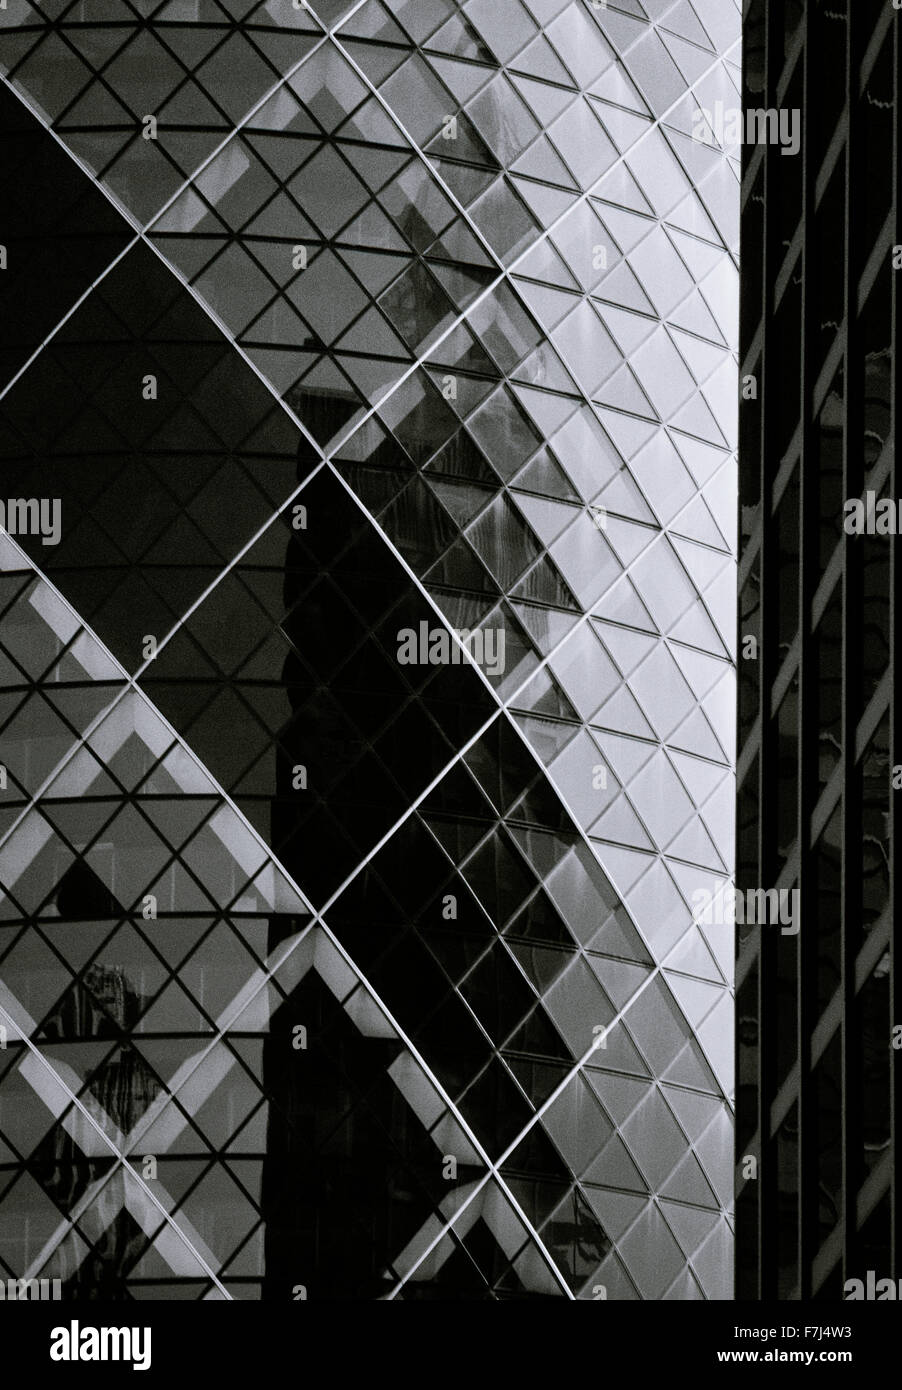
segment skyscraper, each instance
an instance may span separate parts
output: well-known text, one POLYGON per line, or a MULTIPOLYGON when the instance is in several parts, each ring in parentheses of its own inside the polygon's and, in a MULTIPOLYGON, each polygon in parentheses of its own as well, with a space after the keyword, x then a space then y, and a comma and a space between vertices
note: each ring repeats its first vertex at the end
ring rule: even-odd
POLYGON ((898 1090, 893 1027, 900 1016, 895 985, 893 832, 898 779, 893 693, 899 571, 894 536, 846 528, 855 499, 874 516, 878 500, 895 496, 894 424, 898 378, 892 367, 898 275, 898 12, 892 4, 833 2, 781 5, 755 0, 747 8, 744 42, 746 102, 753 107, 795 109, 801 114, 802 143, 794 159, 772 146, 750 150, 743 174, 742 372, 745 389, 740 423, 740 647, 737 886, 799 893, 800 928, 796 934, 755 926, 742 926, 737 972, 738 1068, 738 1294, 745 1298, 841 1300, 848 1280, 897 1274, 894 1143, 898 1090))
POLYGON ((330 1299, 705 1299, 731 1295, 733 933, 693 923, 693 895, 731 875, 738 163, 703 115, 738 103, 739 13, 732 0, 310 0, 12 0, 0 16, 5 156, 15 197, 4 227, 3 479, 9 496, 3 540, 0 1002, 0 1259, 11 1276, 61 1277, 67 1297, 330 1299))

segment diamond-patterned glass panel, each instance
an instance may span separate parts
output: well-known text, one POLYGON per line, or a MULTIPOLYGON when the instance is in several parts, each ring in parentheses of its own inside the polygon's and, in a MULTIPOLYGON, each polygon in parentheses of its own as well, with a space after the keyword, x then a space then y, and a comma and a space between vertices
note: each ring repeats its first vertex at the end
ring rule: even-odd
POLYGON ((729 1297, 732 940, 692 917, 697 889, 717 890, 731 877, 737 154, 692 140, 692 108, 737 100, 740 15, 735 4, 594 7, 579 0, 170 1, 153 9, 11 2, 0 24, 6 139, 20 170, 2 272, 12 334, 0 361, 6 529, 0 536, 0 1018, 8 1043, 0 1070, 0 1271, 62 1280, 69 1298, 316 1299, 676 1299, 729 1297))

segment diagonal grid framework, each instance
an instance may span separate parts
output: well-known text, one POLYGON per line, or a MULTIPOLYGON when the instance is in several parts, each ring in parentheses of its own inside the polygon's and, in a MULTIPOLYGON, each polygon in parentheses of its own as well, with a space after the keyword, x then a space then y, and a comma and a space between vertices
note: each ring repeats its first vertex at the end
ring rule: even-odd
MULTIPOLYGON (((404 558, 394 545, 388 535, 378 524, 362 502, 348 485, 346 480, 338 469, 335 468, 331 457, 327 458, 312 436, 308 434, 302 421, 299 417, 295 416, 283 402, 283 406, 291 414, 303 432, 307 435, 308 441, 318 454, 325 464, 330 473, 347 491, 375 529, 392 552, 397 560, 404 569, 408 577, 419 589, 423 597, 429 604, 441 624, 447 625, 447 619, 444 615, 442 609, 436 604, 426 588, 421 582, 415 572, 406 563, 404 558)), ((515 693, 505 697, 503 704, 499 701, 499 708, 496 715, 493 718, 499 717, 503 709, 504 713, 508 715, 508 723, 513 724, 526 747, 536 756, 534 750, 527 739, 523 738, 522 732, 516 724, 510 717, 507 706, 513 702, 515 693)), ((237 348, 240 355, 244 358, 245 362, 249 362, 256 374, 260 379, 266 381, 263 376, 243 351, 240 344, 237 343, 229 332, 225 330, 233 345, 237 348)), ((567 638, 565 638, 553 647, 551 652, 543 655, 540 662, 539 670, 546 665, 550 658, 559 648, 565 644, 567 638)), ((465 321, 468 315, 474 311, 471 308, 467 313, 461 314, 456 322, 449 327, 443 337, 449 337, 454 331, 457 326, 465 321)), ((219 581, 215 580, 204 593, 194 606, 199 607, 212 593, 219 581)), ((428 354, 424 354, 417 359, 407 373, 408 376, 424 365, 428 354)), ((185 623, 190 615, 186 613, 183 617, 166 637, 164 641, 168 642, 177 630, 184 623, 185 623)), ((577 821, 579 832, 587 846, 591 847, 593 853, 597 855, 597 847, 591 844, 586 836, 584 831, 577 821)), ((361 429, 366 419, 368 419, 375 413, 376 407, 373 408, 366 417, 355 425, 352 434, 361 429)), ((587 625, 589 618, 589 613, 585 612, 579 616, 578 622, 580 626, 587 625)), ((481 672, 475 668, 480 678, 490 691, 491 687, 481 672)), ((427 163, 426 158, 418 147, 415 147, 417 153, 423 164, 427 163)), ((391 391, 390 395, 399 389, 401 382, 397 382, 391 391)), ((237 562, 238 556, 235 561, 231 562, 227 569, 223 574, 227 573, 237 562)), ((510 272, 505 269, 501 278, 509 279, 510 272)), ((491 286, 490 289, 486 290, 481 298, 487 298, 491 292, 491 286)), ((386 397, 379 401, 379 408, 384 405, 386 397)), ((639 558, 634 556, 630 562, 630 566, 639 558)), ((301 489, 299 488, 297 492, 293 494, 291 500, 298 495, 301 489)), ((479 232, 472 223, 470 229, 479 232)), ((655 967, 656 971, 663 962, 659 962, 655 967)), ((196 292, 192 291, 196 300, 198 297, 196 292)), ((158 248, 154 246, 155 251, 159 254, 158 248)), ((137 673, 139 676, 146 667, 137 673)), ((543 239, 547 234, 547 232, 542 234, 543 239)), ((347 439, 342 441, 342 445, 347 442, 347 439)), ((466 214, 465 209, 461 209, 464 213, 465 218, 466 214)), ((317 470, 323 465, 317 465, 317 470)), ((460 761, 459 757, 453 761, 460 761)), ((251 547, 246 546, 245 551, 251 547)), ((562 795, 561 799, 566 800, 562 795)), ((622 572, 626 574, 628 570, 622 572)), ((348 434, 347 438, 352 437, 348 434)), ((338 449, 334 450, 337 454, 338 449)), ((627 903, 627 909, 630 907, 627 903)), ((324 907, 322 911, 327 910, 324 907)))

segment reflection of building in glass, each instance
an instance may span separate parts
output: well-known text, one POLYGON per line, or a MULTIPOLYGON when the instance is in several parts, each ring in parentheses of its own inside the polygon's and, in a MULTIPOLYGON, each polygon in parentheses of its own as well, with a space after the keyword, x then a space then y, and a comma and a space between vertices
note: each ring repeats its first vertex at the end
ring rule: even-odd
POLYGON ((61 498, 63 541, 3 537, 0 1005, 10 1044, 0 1056, 0 1260, 14 1272, 61 1276, 77 1297, 400 1298, 723 1298, 731 1292, 732 932, 692 924, 693 893, 722 885, 732 867, 736 154, 691 139, 695 110, 737 100, 739 9, 723 0, 594 7, 581 0, 338 0, 164 4, 96 23, 93 4, 13 3, 0 34, 6 159, 18 190, 4 239, 4 480, 12 495, 61 498), (504 667, 398 664, 398 633, 421 626, 504 634, 504 667))
POLYGON ((800 891, 801 929, 797 936, 743 928, 737 967, 739 1196, 737 1206, 738 1296, 840 1301, 847 1279, 894 1276, 893 1023, 892 773, 892 596, 896 547, 892 536, 844 536, 844 502, 868 492, 895 498, 893 424, 893 248, 898 242, 898 15, 881 3, 770 4, 752 0, 744 40, 746 99, 756 106, 784 105, 802 110, 803 149, 796 159, 771 148, 749 150, 744 169, 742 372, 756 379, 758 396, 741 407, 740 637, 757 639, 757 659, 740 661, 738 883, 800 891))

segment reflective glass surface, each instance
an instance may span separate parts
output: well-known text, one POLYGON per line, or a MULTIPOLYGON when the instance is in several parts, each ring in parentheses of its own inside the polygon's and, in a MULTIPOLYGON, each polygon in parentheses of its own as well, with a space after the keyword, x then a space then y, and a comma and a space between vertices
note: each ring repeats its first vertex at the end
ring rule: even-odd
POLYGON ((38 206, 41 232, 10 230, 0 446, 9 497, 59 499, 60 543, 23 529, 0 535, 0 1020, 0 1271, 63 1279, 67 1297, 309 1300, 727 1299, 732 1291, 733 928, 695 920, 698 890, 717 896, 733 873, 738 151, 693 140, 694 109, 739 102, 739 8, 730 0, 596 6, 583 0, 173 0, 152 4, 11 0, 0 21, 8 141, 21 171, 13 214, 38 206), (57 268, 32 306, 31 288, 48 262, 57 268))

